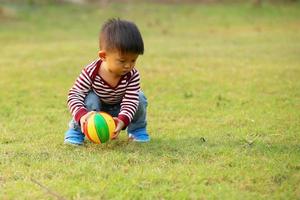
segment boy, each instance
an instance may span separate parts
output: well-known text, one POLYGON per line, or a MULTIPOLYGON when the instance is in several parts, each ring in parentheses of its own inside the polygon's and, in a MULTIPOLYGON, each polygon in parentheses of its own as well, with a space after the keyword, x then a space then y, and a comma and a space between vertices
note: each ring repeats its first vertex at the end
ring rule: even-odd
POLYGON ((109 19, 102 27, 100 34, 99 41, 100 45, 99 58, 88 65, 84 68, 72 87, 69 92, 68 97, 68 106, 73 116, 73 118, 69 124, 69 129, 65 134, 65 143, 79 145, 83 144, 84 136, 81 125, 86 122, 88 118, 93 112, 101 110, 110 114, 114 117, 117 125, 115 130, 114 139, 118 137, 120 131, 127 128, 129 138, 137 142, 149 142, 150 138, 146 130, 146 115, 147 99, 140 90, 140 79, 139 72, 136 70, 135 65, 138 56, 144 53, 144 46, 142 38, 137 26, 133 23, 128 21, 117 19, 109 19))

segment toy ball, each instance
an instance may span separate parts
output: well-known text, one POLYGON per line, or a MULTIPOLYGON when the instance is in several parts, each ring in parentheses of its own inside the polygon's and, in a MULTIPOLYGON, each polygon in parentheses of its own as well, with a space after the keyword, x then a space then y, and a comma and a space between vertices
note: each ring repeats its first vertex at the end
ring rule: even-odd
POLYGON ((86 123, 84 123, 84 133, 90 141, 94 142, 95 143, 105 143, 111 139, 114 133, 116 126, 115 122, 111 115, 107 113, 103 112, 98 112, 93 114, 88 118, 88 119, 86 123))

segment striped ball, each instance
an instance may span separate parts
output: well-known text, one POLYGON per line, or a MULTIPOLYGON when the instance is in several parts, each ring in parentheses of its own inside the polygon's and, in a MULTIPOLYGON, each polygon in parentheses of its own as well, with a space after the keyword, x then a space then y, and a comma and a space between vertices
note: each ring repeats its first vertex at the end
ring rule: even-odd
POLYGON ((114 133, 116 126, 115 122, 111 115, 107 113, 103 112, 98 112, 91 115, 86 123, 84 123, 84 133, 90 141, 94 142, 95 143, 105 143, 111 139, 114 133))

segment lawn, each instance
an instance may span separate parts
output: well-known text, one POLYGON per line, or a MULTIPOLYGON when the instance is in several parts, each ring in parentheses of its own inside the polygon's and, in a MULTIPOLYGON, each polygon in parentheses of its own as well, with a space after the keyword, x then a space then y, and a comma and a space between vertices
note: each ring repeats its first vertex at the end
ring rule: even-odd
POLYGON ((0 194, 0 199, 300 199, 300 11, 300 3, 267 5, 256 8, 249 4, 152 4, 138 3, 77 6, 65 4, 39 4, 35 5, 0 3, 0 194), (67 93, 82 68, 97 57, 98 45, 98 34, 101 24, 110 17, 118 17, 134 21, 140 27, 145 43, 145 54, 139 58, 137 65, 142 78, 142 88, 148 98, 148 127, 152 140, 147 144, 138 144, 127 141, 126 132, 122 132, 120 138, 107 144, 98 145, 87 141, 82 148, 63 145, 64 134, 71 116, 66 105, 67 93))

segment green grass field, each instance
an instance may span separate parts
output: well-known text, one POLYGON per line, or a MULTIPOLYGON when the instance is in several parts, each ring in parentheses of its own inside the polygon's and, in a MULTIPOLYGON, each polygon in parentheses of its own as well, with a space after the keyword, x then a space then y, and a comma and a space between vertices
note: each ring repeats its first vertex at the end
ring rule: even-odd
POLYGON ((0 199, 300 199, 300 7, 300 3, 271 5, 265 4, 259 9, 247 4, 170 5, 158 4, 111 4, 103 6, 45 5, 19 5, 2 3, 0 16, 0 199), (125 131, 118 140, 102 145, 96 145, 89 142, 79 148, 63 145, 63 139, 70 116, 66 103, 67 94, 81 68, 97 57, 98 46, 97 39, 100 26, 107 18, 116 16, 135 21, 143 34, 146 51, 139 59, 137 66, 142 76, 142 87, 148 98, 148 128, 153 140, 147 144, 128 143, 125 131))

